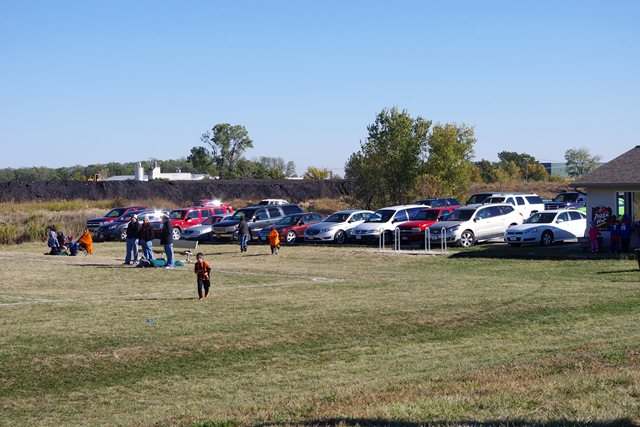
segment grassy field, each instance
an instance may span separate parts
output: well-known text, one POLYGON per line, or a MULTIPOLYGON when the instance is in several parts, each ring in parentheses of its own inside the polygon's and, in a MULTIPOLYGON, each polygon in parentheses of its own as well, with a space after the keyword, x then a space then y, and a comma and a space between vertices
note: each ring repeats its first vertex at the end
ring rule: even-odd
POLYGON ((498 258, 480 247, 466 257, 436 257, 382 254, 362 249, 325 247, 284 248, 278 257, 267 256, 268 247, 251 245, 248 256, 241 256, 234 245, 203 246, 214 267, 214 291, 209 301, 197 302, 191 267, 172 271, 123 267, 121 244, 100 244, 94 257, 45 257, 43 245, 0 246, 0 425, 140 425, 144 426, 319 425, 539 425, 635 425, 640 419, 640 273, 634 260, 581 260, 563 261, 498 258))

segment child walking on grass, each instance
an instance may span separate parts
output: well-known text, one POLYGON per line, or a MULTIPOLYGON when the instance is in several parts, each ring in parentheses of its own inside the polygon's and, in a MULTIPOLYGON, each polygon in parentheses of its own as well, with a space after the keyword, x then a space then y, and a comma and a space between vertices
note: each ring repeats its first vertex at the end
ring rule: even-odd
POLYGON ((197 289, 199 300, 201 300, 208 297, 210 286, 210 278, 211 268, 209 264, 204 260, 204 254, 199 252, 196 256, 196 261, 194 271, 197 276, 197 289))
POLYGON ((271 230, 268 236, 272 255, 278 255, 280 246, 280 237, 278 231, 272 226, 271 230))

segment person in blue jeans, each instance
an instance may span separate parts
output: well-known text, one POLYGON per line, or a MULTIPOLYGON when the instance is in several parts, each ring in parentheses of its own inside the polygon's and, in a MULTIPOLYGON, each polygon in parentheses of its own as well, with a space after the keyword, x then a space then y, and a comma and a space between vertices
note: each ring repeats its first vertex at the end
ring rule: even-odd
POLYGON ((152 243, 154 235, 153 229, 149 221, 149 217, 144 217, 142 225, 140 229, 140 243, 143 250, 143 254, 144 258, 151 262, 154 259, 152 247, 153 245, 152 243))
POLYGON ((240 245, 241 253, 247 252, 247 248, 248 242, 250 238, 250 229, 245 217, 243 215, 238 226, 238 230, 240 245))
POLYGON ((163 216, 163 225, 160 238, 161 244, 163 245, 166 256, 166 264, 165 268, 170 269, 174 268, 173 236, 173 230, 168 216, 163 216))
POLYGON ((131 216, 129 223, 127 227, 126 250, 126 254, 124 264, 129 265, 138 261, 138 242, 140 230, 140 226, 138 222, 138 218, 135 214, 131 216))

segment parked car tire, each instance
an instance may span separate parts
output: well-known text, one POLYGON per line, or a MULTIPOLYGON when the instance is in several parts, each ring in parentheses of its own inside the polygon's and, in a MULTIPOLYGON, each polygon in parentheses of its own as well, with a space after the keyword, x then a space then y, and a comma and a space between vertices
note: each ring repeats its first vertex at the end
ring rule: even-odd
POLYGON ((172 232, 173 236, 173 240, 180 240, 181 236, 182 236, 180 228, 173 228, 172 232))
POLYGON ((470 230, 466 230, 462 232, 460 239, 460 246, 466 248, 473 246, 475 243, 475 237, 474 233, 470 230))
POLYGON ((289 231, 286 236, 286 243, 289 244, 293 244, 296 242, 297 238, 297 236, 295 232, 293 231, 289 231))
POLYGON ((338 244, 344 244, 346 240, 346 235, 344 231, 340 230, 338 230, 334 236, 334 242, 338 244))
POLYGON ((120 240, 122 241, 126 241, 127 239, 127 232, 125 228, 120 234, 120 240))
POLYGON ((554 237, 552 232, 548 230, 542 233, 540 244, 543 246, 551 246, 553 243, 554 237))

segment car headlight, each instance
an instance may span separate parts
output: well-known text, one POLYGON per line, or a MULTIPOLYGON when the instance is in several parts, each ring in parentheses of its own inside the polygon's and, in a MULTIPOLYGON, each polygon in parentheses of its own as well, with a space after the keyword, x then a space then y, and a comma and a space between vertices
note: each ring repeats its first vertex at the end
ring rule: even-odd
POLYGON ((331 231, 331 229, 329 228, 324 228, 319 231, 322 233, 327 233, 331 231))
POLYGON ((460 227, 460 225, 457 225, 447 228, 447 232, 451 232, 450 233, 457 231, 460 227))
POLYGON ((532 228, 532 229, 527 230, 526 229, 525 234, 533 234, 538 232, 538 229, 536 228, 532 228))

